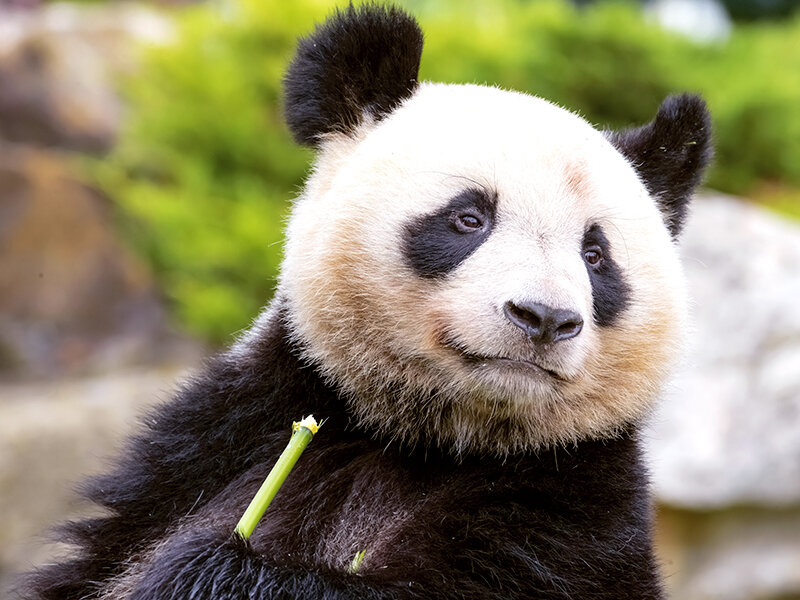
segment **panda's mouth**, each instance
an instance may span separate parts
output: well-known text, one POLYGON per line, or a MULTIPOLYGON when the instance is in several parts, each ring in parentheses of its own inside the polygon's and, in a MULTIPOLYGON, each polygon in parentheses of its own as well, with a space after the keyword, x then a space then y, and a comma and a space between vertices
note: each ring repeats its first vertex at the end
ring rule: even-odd
POLYGON ((556 371, 547 368, 537 363, 527 359, 514 358, 502 356, 492 356, 473 353, 469 351, 459 343, 449 339, 444 345, 449 349, 455 352, 465 362, 474 368, 478 368, 496 366, 514 368, 530 372, 531 370, 562 382, 567 381, 565 377, 556 371))
POLYGON ((556 372, 531 361, 504 357, 495 357, 475 355, 467 355, 463 357, 467 362, 476 367, 491 366, 495 365, 534 371, 544 374, 554 379, 561 381, 566 381, 563 376, 556 372))

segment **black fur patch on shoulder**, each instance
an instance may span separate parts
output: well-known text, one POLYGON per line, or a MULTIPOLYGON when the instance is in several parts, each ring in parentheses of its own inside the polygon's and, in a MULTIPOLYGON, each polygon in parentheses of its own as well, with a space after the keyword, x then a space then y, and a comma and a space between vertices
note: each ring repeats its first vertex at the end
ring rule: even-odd
POLYGON ((618 264, 614 261, 611 253, 610 244, 602 228, 597 224, 593 224, 585 233, 583 243, 584 252, 588 249, 598 248, 603 257, 596 265, 586 264, 592 288, 593 298, 593 309, 595 321, 601 326, 611 326, 628 306, 630 301, 631 290, 618 264))
MULTIPOLYGON (((321 434, 302 456, 302 464, 283 485, 278 506, 269 510, 249 542, 231 535, 236 516, 242 512, 267 470, 267 464, 253 467, 251 474, 231 485, 229 498, 219 504, 212 500, 203 512, 190 519, 150 556, 130 600, 197 600, 208 598, 323 600, 503 600, 515 599, 564 600, 663 599, 650 541, 651 518, 645 474, 635 441, 628 433, 619 439, 584 443, 567 451, 559 448, 540 456, 524 455, 507 462, 480 456, 458 461, 430 449, 411 456, 371 439, 353 439, 338 427, 321 434), (331 566, 320 552, 321 542, 332 537, 353 518, 352 507, 359 507, 355 524, 374 522, 374 532, 363 539, 366 556, 357 575, 331 566), (396 520, 380 508, 389 496, 405 509, 396 520), (387 529, 382 519, 393 521, 387 529)), ((353 556, 342 546, 342 559, 353 556)))
POLYGON ((496 197, 482 189, 472 188, 465 191, 455 197, 443 208, 435 212, 413 220, 406 226, 404 251, 407 262, 418 276, 425 278, 433 278, 445 276, 456 268, 480 246, 488 237, 493 229, 496 213, 496 197))
POLYGON ((698 96, 686 94, 667 97, 660 107, 654 121, 644 126, 619 132, 607 132, 608 139, 633 165, 650 194, 655 198, 663 214, 665 222, 673 238, 677 238, 683 227, 692 195, 712 157, 711 120, 705 102, 698 96))
POLYGON ((291 599, 296 600, 315 599, 338 600, 391 598, 391 595, 377 595, 358 578, 344 573, 327 570, 321 572, 299 567, 292 568, 277 566, 273 560, 254 551, 249 542, 235 535, 210 529, 192 531, 174 536, 156 556, 127 600, 193 600, 247 598, 251 600, 291 599))
POLYGON ((423 35, 416 21, 398 8, 367 5, 356 8, 352 4, 331 17, 306 38, 300 40, 295 58, 290 65, 284 79, 285 118, 290 129, 298 144, 317 146, 321 135, 333 132, 348 133, 361 123, 366 112, 377 120, 392 111, 404 100, 412 95, 418 84, 417 80, 423 43, 423 35))

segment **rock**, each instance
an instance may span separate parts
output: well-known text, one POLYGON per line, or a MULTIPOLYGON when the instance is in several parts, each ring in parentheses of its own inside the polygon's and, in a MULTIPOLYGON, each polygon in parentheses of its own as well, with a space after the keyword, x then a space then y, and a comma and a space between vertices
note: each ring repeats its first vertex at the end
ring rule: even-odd
POLYGON ((667 394, 646 438, 659 510, 659 547, 672 597, 684 600, 761 600, 800 598, 800 226, 750 204, 719 195, 698 198, 681 246, 694 305, 695 323, 691 355, 684 369, 667 394))
POLYGON ((130 67, 134 53, 134 40, 143 38, 152 41, 168 38, 171 30, 168 21, 151 10, 138 6, 89 7, 55 3, 36 11, 13 10, 0 4, 0 139, 10 142, 96 153, 109 149, 118 129, 122 108, 112 82, 114 76, 130 67))
POLYGON ((44 543, 49 528, 68 519, 91 514, 98 509, 80 501, 75 492, 76 485, 88 475, 105 470, 111 458, 118 453, 123 438, 128 436, 148 408, 160 400, 166 400, 184 370, 180 365, 154 369, 129 369, 99 376, 49 382, 8 383, 0 385, 0 598, 4 598, 14 578, 13 574, 29 570, 64 550, 62 546, 44 543))
POLYGON ((698 199, 681 244, 693 301, 696 324, 692 351, 685 369, 667 395, 648 438, 656 492, 661 502, 674 506, 708 509, 743 504, 800 505, 800 303, 800 226, 750 204, 718 195, 698 199))
POLYGON ((71 153, 100 153, 110 148, 119 127, 121 104, 112 84, 113 78, 135 66, 136 41, 160 42, 171 37, 171 23, 151 9, 131 4, 87 5, 51 4, 27 11, 0 3, 0 290, 0 376, 52 376, 96 370, 133 362, 158 362, 174 351, 183 352, 182 343, 169 329, 164 307, 150 273, 117 241, 110 204, 98 193, 80 182, 71 153))
POLYGON ((768 509, 751 507, 747 508, 735 508, 707 513, 663 508, 659 513, 659 548, 662 559, 662 569, 671 592, 669 597, 679 600, 786 600, 800 596, 800 509, 768 509))
POLYGON ((0 290, 0 373, 41 377, 77 372, 104 370, 115 365, 134 362, 154 363, 186 345, 170 329, 165 309, 150 273, 118 241, 108 201, 100 195, 74 179, 61 158, 44 151, 0 148, 0 290))

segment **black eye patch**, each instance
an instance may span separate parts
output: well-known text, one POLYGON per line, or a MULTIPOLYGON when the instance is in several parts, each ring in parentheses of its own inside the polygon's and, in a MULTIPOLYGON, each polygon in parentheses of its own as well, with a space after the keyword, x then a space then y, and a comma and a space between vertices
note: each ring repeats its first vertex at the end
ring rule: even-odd
POLYGON ((487 239, 493 229, 496 213, 496 196, 489 194, 486 190, 474 188, 466 190, 455 197, 445 206, 436 212, 417 218, 407 224, 405 230, 404 251, 407 262, 417 275, 424 278, 433 278, 442 277, 453 271, 487 239))
POLYGON ((586 257, 587 252, 591 254, 592 261, 596 258, 595 253, 599 253, 601 258, 594 264, 585 259, 586 266, 592 287, 593 299, 593 309, 595 321, 601 326, 612 326, 621 313, 629 306, 631 290, 619 265, 613 260, 609 241, 599 224, 593 224, 584 235, 582 251, 586 257))

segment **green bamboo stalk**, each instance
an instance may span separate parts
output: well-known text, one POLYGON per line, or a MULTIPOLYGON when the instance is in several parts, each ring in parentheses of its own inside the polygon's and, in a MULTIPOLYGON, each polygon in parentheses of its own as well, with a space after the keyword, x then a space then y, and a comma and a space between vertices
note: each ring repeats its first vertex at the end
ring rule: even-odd
POLYGON ((320 424, 310 415, 301 421, 293 423, 293 434, 287 446, 252 500, 236 526, 234 532, 245 539, 249 538, 283 483, 305 448, 318 430, 320 424))
POLYGON ((348 569, 348 573, 354 574, 358 572, 363 561, 366 552, 366 548, 356 553, 348 569))

